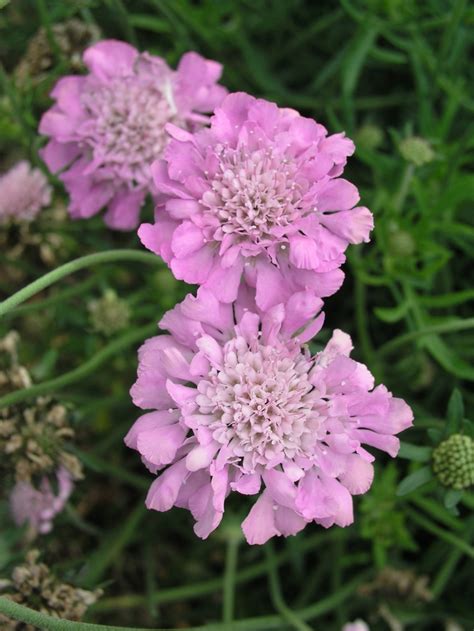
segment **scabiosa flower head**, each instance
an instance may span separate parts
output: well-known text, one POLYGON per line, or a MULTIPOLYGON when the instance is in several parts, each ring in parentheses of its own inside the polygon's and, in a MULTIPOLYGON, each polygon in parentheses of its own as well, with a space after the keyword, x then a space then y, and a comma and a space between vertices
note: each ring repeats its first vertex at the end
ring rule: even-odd
POLYGON ((43 173, 38 169, 32 167, 28 161, 21 161, 0 177, 0 224, 12 221, 16 223, 23 222, 30 222, 37 216, 41 209, 49 204, 51 200, 52 192, 47 180, 43 173))
POLYGON ((360 619, 354 620, 356 621, 346 623, 342 628, 342 631, 370 631, 368 626, 366 622, 360 619))
POLYGON ((393 398, 384 386, 374 387, 374 379, 365 366, 350 359, 351 341, 347 334, 336 330, 324 350, 312 357, 305 344, 322 324, 322 315, 309 322, 302 305, 308 297, 300 295, 263 313, 258 308, 253 294, 243 287, 235 305, 219 302, 210 290, 201 287, 196 298, 190 296, 163 317, 160 326, 171 333, 148 339, 139 352, 138 379, 130 392, 136 405, 152 411, 139 418, 126 436, 126 444, 139 452, 146 466, 160 476, 151 484, 146 506, 163 512, 174 505, 189 509, 196 520, 195 533, 204 538, 217 527, 223 515, 225 497, 231 492, 259 496, 242 525, 248 543, 262 544, 274 535, 293 535, 313 520, 325 527, 349 525, 353 520, 352 495, 365 493, 372 483, 374 458, 362 445, 380 448, 395 457, 400 443, 394 435, 412 424, 412 411, 402 400, 393 398))
POLYGON ((344 276, 340 269, 347 244, 367 241, 372 225, 372 215, 366 208, 354 207, 360 198, 356 187, 340 177, 348 157, 354 150, 353 142, 340 133, 328 137, 325 127, 291 109, 280 109, 273 103, 241 93, 234 93, 226 97, 211 119, 211 128, 191 134, 169 124, 167 128, 172 138, 162 159, 152 166, 156 188, 162 193, 156 212, 155 224, 143 224, 138 232, 144 245, 164 258, 177 278, 211 288, 218 298, 226 302, 234 301, 243 275, 249 286, 256 288, 258 307, 265 309, 285 301, 292 293, 309 289, 318 297, 331 296, 340 286, 344 276))
POLYGON ((140 207, 147 193, 153 191, 149 169, 151 162, 161 156, 167 141, 164 125, 170 121, 179 127, 194 129, 208 121, 204 113, 211 112, 222 99, 226 90, 217 84, 222 68, 217 62, 206 60, 194 52, 183 55, 176 71, 172 71, 163 59, 138 51, 124 42, 106 40, 91 46, 84 54, 84 61, 89 71, 86 76, 66 76, 57 83, 51 95, 57 103, 42 117, 39 132, 52 138, 41 155, 53 173, 70 167, 60 175, 71 198, 69 210, 73 218, 88 218, 107 205, 106 223, 114 229, 129 230, 136 226, 140 207))
POLYGON ((37 488, 29 482, 23 481, 17 482, 10 494, 10 506, 12 515, 16 524, 21 526, 27 524, 33 533, 45 534, 51 531, 54 517, 62 511, 74 487, 73 477, 65 467, 60 467, 56 473, 57 492, 54 490, 48 477, 44 476, 37 488))

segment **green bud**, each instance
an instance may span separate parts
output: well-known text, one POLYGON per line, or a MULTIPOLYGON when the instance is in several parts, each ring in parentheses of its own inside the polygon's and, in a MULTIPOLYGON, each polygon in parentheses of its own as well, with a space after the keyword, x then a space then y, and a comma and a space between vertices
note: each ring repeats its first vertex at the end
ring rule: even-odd
POLYGON ((356 144, 357 145, 364 149, 373 150, 377 149, 382 143, 384 139, 384 135, 381 128, 373 124, 367 123, 358 129, 355 136, 356 144))
POLYGON ((469 436, 458 434, 453 434, 449 438, 438 445, 434 450, 432 456, 432 463, 433 469, 440 482, 445 486, 458 490, 466 489, 474 484, 474 440, 469 436))
POLYGON ((420 137, 413 136, 405 139, 399 143, 399 149, 401 154, 405 160, 412 163, 416 166, 421 166, 432 161, 435 157, 435 154, 429 142, 426 140, 420 137))
POLYGON ((396 229, 389 235, 388 242, 390 252, 393 256, 400 257, 409 257, 414 254, 416 247, 415 241, 410 233, 404 230, 396 229))
POLYGON ((127 327, 130 319, 130 309, 126 302, 120 299, 113 290, 109 289, 104 292, 103 296, 99 299, 91 301, 88 305, 91 324, 95 331, 109 336, 127 327))

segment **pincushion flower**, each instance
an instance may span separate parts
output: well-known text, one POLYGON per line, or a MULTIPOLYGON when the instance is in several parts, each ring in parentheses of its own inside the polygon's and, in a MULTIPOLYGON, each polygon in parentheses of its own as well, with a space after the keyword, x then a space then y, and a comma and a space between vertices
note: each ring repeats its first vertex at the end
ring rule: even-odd
POLYGON ((225 499, 230 492, 259 496, 241 526, 250 544, 262 544, 273 536, 295 534, 312 520, 325 527, 349 525, 353 520, 352 495, 365 493, 373 482, 373 457, 365 445, 396 455, 400 444, 395 435, 412 424, 412 412, 405 402, 392 396, 382 384, 374 389, 374 379, 366 367, 348 357, 352 347, 349 335, 336 330, 324 350, 311 357, 306 343, 322 324, 322 315, 308 321, 304 294, 264 312, 259 311, 251 292, 241 290, 235 305, 219 302, 210 290, 201 287, 196 298, 191 295, 164 316, 159 326, 170 333, 149 339, 139 351, 138 378, 131 391, 135 405, 151 411, 138 418, 126 437, 125 444, 138 451, 149 470, 159 474, 150 489, 146 501, 148 508, 166 512, 174 505, 189 509, 196 521, 195 533, 205 539, 218 525, 223 515, 225 499))
POLYGON ((51 202, 52 191, 45 176, 39 169, 33 168, 28 161, 20 161, 7 172, 0 177, 0 224, 11 221, 16 222, 30 222, 37 216, 41 209, 51 202))
POLYGON ((37 489, 28 481, 18 481, 10 493, 10 505, 13 518, 16 524, 20 526, 27 524, 34 533, 46 534, 51 531, 54 517, 62 511, 74 487, 73 477, 65 467, 61 467, 56 471, 57 493, 55 493, 48 477, 44 476, 37 489))
POLYGON ((41 154, 51 171, 57 172, 70 167, 60 176, 71 198, 69 210, 72 217, 85 219, 99 212, 101 208, 107 206, 105 221, 113 229, 130 230, 137 225, 140 208, 148 192, 153 192, 149 168, 151 163, 161 155, 168 140, 164 127, 169 121, 180 127, 193 130, 207 122, 206 112, 211 112, 219 103, 227 91, 217 83, 222 71, 221 65, 192 52, 183 55, 176 71, 171 70, 163 59, 146 53, 140 53, 130 45, 120 41, 106 40, 89 47, 84 54, 84 62, 90 72, 85 76, 68 76, 60 79, 51 93, 56 104, 42 116, 39 132, 52 138, 41 154))
POLYGON ((367 241, 373 224, 371 212, 365 207, 355 207, 359 199, 357 188, 341 176, 348 157, 354 152, 354 143, 342 133, 329 136, 323 126, 291 109, 280 109, 273 103, 241 93, 227 95, 212 117, 210 129, 189 133, 169 124, 167 128, 172 138, 161 160, 154 163, 152 169, 157 190, 161 193, 153 224, 143 224, 139 230, 140 239, 146 247, 163 257, 178 279, 211 288, 219 299, 229 303, 235 300, 242 277, 256 292, 258 307, 266 309, 286 300, 296 291, 309 290, 319 297, 329 296, 339 289, 344 277, 341 267, 348 244, 367 241))

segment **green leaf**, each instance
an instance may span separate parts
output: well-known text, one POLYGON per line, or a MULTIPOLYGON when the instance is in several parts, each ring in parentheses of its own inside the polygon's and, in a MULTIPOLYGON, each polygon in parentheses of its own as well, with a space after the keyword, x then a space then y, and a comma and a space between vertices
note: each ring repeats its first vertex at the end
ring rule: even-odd
POLYGON ((444 343, 439 336, 431 335, 425 337, 421 342, 430 353, 441 365, 445 370, 460 378, 465 379, 470 381, 474 381, 474 368, 461 358, 444 343))
POLYGON ((403 480, 400 483, 398 487, 396 492, 397 496, 403 496, 414 491, 428 482, 433 478, 431 467, 426 466, 422 468, 417 470, 409 475, 403 480))
POLYGON ((474 299, 474 289, 470 289, 462 291, 453 292, 440 295, 428 296, 418 296, 420 303, 428 307, 437 308, 442 308, 455 306, 474 299))
POLYGON ((464 492, 452 489, 446 492, 444 499, 444 504, 447 509, 450 510, 456 507, 462 496, 464 492))
POLYGON ((407 314, 409 307, 408 301, 391 308, 378 307, 374 308, 374 312, 377 317, 381 320, 388 323, 394 323, 400 320, 407 314))
POLYGON ((354 43, 348 51, 347 60, 343 66, 342 81, 342 86, 343 94, 350 96, 354 91, 367 56, 372 47, 375 40, 378 34, 378 28, 373 24, 363 28, 358 37, 354 38, 354 43))
POLYGON ((407 443, 401 442, 399 451, 398 456, 405 459, 421 463, 426 462, 430 459, 432 450, 431 447, 421 447, 407 443))
POLYGON ((459 431, 464 417, 464 406, 461 392, 456 387, 453 391, 448 403, 447 412, 447 417, 446 434, 449 435, 459 431))
POLYGON ((443 432, 440 430, 436 428, 429 428, 427 431, 428 436, 433 443, 437 444, 442 440, 443 436, 443 432))
POLYGON ((136 28, 153 32, 161 34, 170 32, 170 25, 166 21, 147 14, 131 14, 129 17, 131 25, 136 28))

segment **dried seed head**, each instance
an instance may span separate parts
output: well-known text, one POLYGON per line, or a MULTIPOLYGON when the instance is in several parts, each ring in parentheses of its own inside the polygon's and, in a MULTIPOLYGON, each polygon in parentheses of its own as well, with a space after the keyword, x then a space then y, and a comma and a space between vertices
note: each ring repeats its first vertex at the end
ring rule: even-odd
MULTIPOLYGON (((8 591, 1 595, 20 604, 32 607, 41 612, 56 618, 63 618, 74 621, 79 621, 84 615, 88 607, 95 603, 102 594, 101 590, 89 591, 78 588, 70 584, 62 583, 45 563, 39 563, 39 550, 30 550, 27 554, 25 563, 14 568, 10 581, 4 581, 0 588, 8 591)), ((4 631, 35 631, 35 627, 21 622, 9 620, 0 614, 0 628, 4 631)))

